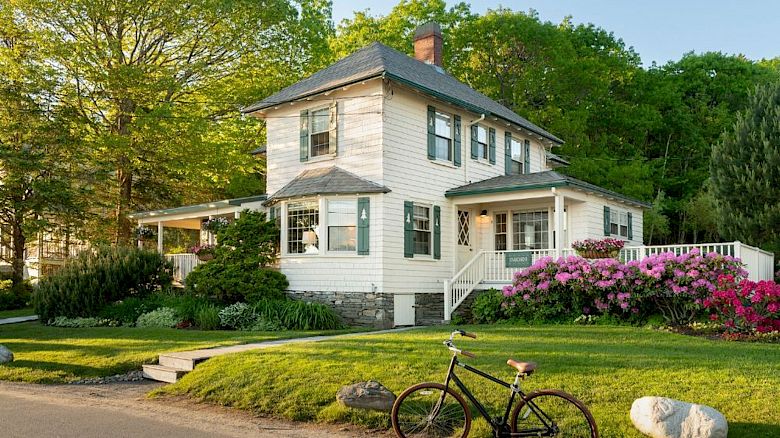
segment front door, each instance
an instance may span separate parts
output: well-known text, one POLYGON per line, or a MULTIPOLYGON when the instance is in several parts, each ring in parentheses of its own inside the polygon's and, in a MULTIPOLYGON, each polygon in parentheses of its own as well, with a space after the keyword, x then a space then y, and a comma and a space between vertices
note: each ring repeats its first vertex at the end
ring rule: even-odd
POLYGON ((475 256, 474 247, 473 218, 471 212, 467 210, 458 210, 457 218, 458 222, 457 227, 458 265, 458 271, 475 256))

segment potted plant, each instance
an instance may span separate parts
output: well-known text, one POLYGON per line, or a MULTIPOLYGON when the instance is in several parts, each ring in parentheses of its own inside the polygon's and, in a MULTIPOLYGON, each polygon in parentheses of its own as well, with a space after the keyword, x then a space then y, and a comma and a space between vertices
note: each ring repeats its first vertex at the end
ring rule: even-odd
POLYGON ((624 240, 609 238, 603 239, 587 239, 583 241, 576 241, 572 244, 572 248, 576 251, 579 256, 590 259, 609 258, 617 258, 621 250, 625 244, 624 240))
POLYGON ((136 229, 136 236, 138 240, 142 241, 149 240, 153 239, 156 234, 154 230, 150 228, 143 225, 139 225, 136 229))
POLYGON ((190 252, 196 255, 200 261, 211 261, 214 257, 214 251, 215 247, 213 245, 206 244, 202 245, 197 245, 191 248, 190 247, 190 252))
POLYGON ((204 229, 216 234, 229 224, 229 222, 226 218, 222 217, 215 217, 205 221, 203 224, 204 229))

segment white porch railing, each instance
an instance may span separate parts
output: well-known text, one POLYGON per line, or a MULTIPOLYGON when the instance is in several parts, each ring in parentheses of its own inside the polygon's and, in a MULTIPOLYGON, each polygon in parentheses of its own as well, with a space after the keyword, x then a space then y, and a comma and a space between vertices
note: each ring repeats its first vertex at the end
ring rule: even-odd
POLYGON ((186 253, 184 254, 165 254, 166 259, 172 262, 173 266, 173 276, 175 281, 182 283, 186 277, 195 267, 201 263, 195 254, 186 253))
MULTIPOLYGON (((450 280, 444 283, 445 320, 449 320, 453 311, 462 304, 471 292, 481 284, 507 285, 511 283, 515 272, 522 268, 506 268, 506 254, 514 251, 482 251, 477 254, 450 280)), ((742 243, 738 242, 647 246, 627 247, 622 249, 619 258, 624 262, 642 259, 651 255, 671 252, 678 255, 697 249, 704 254, 715 252, 719 254, 732 256, 742 260, 751 280, 769 280, 774 278, 774 254, 742 243)), ((555 257, 560 256, 555 249, 545 249, 543 250, 530 250, 532 263, 545 256, 555 257)), ((562 249, 560 255, 567 256, 576 254, 572 248, 562 249)))

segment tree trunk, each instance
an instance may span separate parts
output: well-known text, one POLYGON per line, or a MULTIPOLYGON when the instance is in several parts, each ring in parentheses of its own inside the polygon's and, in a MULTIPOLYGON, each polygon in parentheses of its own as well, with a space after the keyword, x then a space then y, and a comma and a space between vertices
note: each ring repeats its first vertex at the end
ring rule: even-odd
POLYGON ((17 217, 12 225, 12 245, 13 249, 12 262, 12 277, 11 275, 12 284, 14 288, 22 284, 24 280, 25 258, 26 237, 22 228, 23 218, 17 217))
MULTIPOLYGON (((132 165, 129 158, 128 152, 125 152, 117 158, 117 178, 118 194, 115 209, 116 232, 115 237, 115 244, 120 245, 127 245, 131 244, 131 224, 127 216, 128 211, 132 204, 133 174, 132 165)), ((123 99, 119 105, 119 115, 116 121, 115 133, 126 138, 129 145, 132 145, 130 126, 133 115, 136 109, 136 103, 129 99, 123 99)))

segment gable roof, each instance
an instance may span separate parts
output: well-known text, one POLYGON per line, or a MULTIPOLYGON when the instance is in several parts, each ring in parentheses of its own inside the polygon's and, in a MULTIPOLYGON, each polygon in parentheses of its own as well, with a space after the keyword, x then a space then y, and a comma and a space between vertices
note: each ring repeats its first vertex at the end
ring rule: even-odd
POLYGON ((383 75, 388 78, 473 112, 497 117, 517 125, 558 144, 563 144, 562 140, 495 101, 444 72, 439 67, 427 64, 380 43, 375 42, 298 82, 254 104, 242 109, 243 114, 269 108, 284 103, 304 98, 343 86, 383 75))
POLYGON ((566 175, 553 171, 545 171, 527 174, 500 176, 454 188, 445 192, 445 197, 452 197, 503 192, 508 192, 557 187, 573 187, 592 192, 605 197, 611 197, 644 208, 651 208, 650 204, 566 175))
POLYGON ((389 188, 357 176, 336 166, 305 170, 271 196, 264 204, 268 205, 280 200, 285 199, 315 195, 330 194, 353 194, 376 193, 386 193, 391 192, 389 188))

